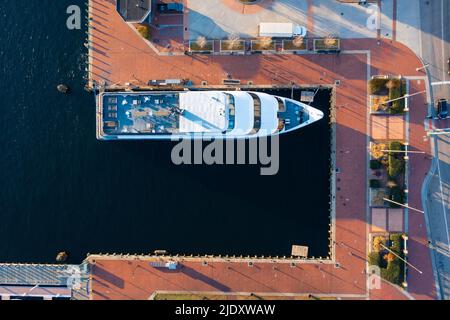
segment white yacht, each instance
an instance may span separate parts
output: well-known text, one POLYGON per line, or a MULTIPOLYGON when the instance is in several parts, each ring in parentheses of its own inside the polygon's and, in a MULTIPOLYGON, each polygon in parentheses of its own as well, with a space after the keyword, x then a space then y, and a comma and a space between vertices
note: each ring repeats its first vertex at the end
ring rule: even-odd
POLYGON ((299 129, 323 118, 323 113, 312 107, 297 101, 260 92, 244 91, 199 91, 161 92, 104 92, 99 94, 97 104, 97 139, 104 140, 157 139, 202 138, 251 138, 279 134, 299 129))

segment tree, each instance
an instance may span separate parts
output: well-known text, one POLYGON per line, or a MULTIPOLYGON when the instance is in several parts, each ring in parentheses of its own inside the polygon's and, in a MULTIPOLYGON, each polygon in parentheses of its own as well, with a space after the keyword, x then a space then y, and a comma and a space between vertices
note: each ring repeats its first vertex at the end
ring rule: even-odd
POLYGON ((324 45, 329 48, 331 47, 335 47, 337 44, 337 37, 331 34, 330 34, 326 36, 324 40, 324 45))
POLYGON ((140 35, 145 39, 149 40, 150 38, 150 30, 149 26, 145 25, 138 25, 136 28, 140 35))
POLYGON ((235 49, 238 45, 240 42, 240 36, 236 33, 232 33, 228 35, 228 49, 231 50, 235 49))
POLYGON ((380 245, 385 243, 385 238, 381 236, 375 236, 373 240, 373 247, 374 251, 378 252, 381 251, 382 247, 382 246, 380 245))
POLYGON ((396 257, 395 256, 393 253, 389 252, 390 253, 385 254, 383 258, 389 263, 394 261, 396 257))
POLYGON ((196 43, 201 49, 205 48, 205 47, 207 43, 207 41, 205 37, 203 36, 199 36, 196 41, 196 43))
POLYGON ((400 88, 401 84, 401 81, 398 79, 391 79, 386 83, 386 87, 387 89, 400 88))
POLYGON ((273 40, 271 37, 262 37, 260 41, 261 47, 264 49, 269 49, 272 44, 273 40))
POLYGON ((385 154, 385 152, 381 150, 386 150, 386 145, 383 143, 373 143, 371 146, 371 147, 370 151, 373 158, 378 159, 384 156, 385 154))
POLYGON ((304 43, 304 38, 299 36, 297 36, 293 39, 292 43, 295 47, 300 48, 304 43))

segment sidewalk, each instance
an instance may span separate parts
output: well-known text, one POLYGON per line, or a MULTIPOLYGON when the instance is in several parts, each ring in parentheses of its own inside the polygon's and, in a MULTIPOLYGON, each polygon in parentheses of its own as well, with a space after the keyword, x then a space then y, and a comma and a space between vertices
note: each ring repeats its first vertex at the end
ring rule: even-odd
MULTIPOLYGON (((109 84, 131 82, 136 84, 145 83, 151 79, 189 79, 198 85, 204 80, 210 85, 218 85, 230 75, 244 83, 251 80, 254 85, 269 85, 312 84, 329 85, 341 81, 336 87, 336 164, 339 169, 336 182, 335 252, 334 261, 297 264, 294 268, 288 263, 276 263, 268 261, 250 266, 244 262, 211 261, 206 267, 201 262, 207 258, 181 260, 182 270, 175 272, 165 272, 149 267, 148 260, 132 258, 117 258, 97 257, 93 268, 92 299, 131 298, 146 299, 154 290, 171 290, 314 293, 361 297, 369 297, 366 281, 367 233, 369 229, 366 186, 368 137, 367 80, 371 75, 378 74, 421 76, 415 69, 421 62, 408 48, 397 42, 372 39, 346 39, 342 41, 342 52, 338 55, 305 54, 301 55, 271 55, 221 56, 205 55, 159 56, 127 25, 122 22, 113 5, 106 1, 98 11, 96 0, 92 5, 96 15, 108 15, 107 26, 97 25, 92 38, 104 48, 95 45, 91 53, 93 63, 91 75, 97 82, 105 81, 109 84)), ((423 228, 411 226, 411 241, 418 244, 410 248, 410 258, 428 273, 430 264, 428 252, 422 245, 425 240, 423 228)), ((411 145, 415 148, 430 148, 423 140, 423 119, 420 96, 411 108, 411 145)), ((410 288, 412 294, 419 298, 434 298, 432 272, 420 279, 411 273, 410 288)), ((420 188, 424 175, 417 174, 417 180, 410 180, 410 205, 420 207, 420 188)), ((412 172, 426 172, 430 164, 423 160, 411 160, 412 172)), ((419 225, 424 223, 421 215, 409 222, 419 225)))

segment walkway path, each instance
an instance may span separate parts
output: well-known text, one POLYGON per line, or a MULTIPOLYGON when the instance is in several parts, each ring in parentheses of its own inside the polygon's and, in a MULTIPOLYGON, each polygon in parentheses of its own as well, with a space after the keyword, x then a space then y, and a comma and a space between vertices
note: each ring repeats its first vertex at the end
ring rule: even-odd
MULTIPOLYGON (((148 260, 129 259, 92 258, 93 268, 92 297, 96 299, 129 298, 147 299, 154 290, 176 290, 305 293, 328 294, 357 297, 369 297, 365 274, 367 250, 367 197, 366 192, 367 138, 367 78, 374 74, 383 74, 421 76, 415 69, 420 63, 419 59, 407 48, 399 43, 381 39, 378 45, 376 39, 346 39, 341 42, 344 50, 340 55, 262 55, 240 56, 159 56, 143 42, 137 33, 121 21, 113 4, 104 1, 100 10, 97 4, 99 0, 91 0, 94 14, 107 20, 95 25, 92 37, 95 41, 92 57, 93 64, 91 76, 98 82, 103 80, 110 84, 130 82, 136 84, 145 84, 149 79, 188 78, 198 85, 204 80, 210 84, 220 84, 229 74, 245 83, 251 80, 256 85, 320 84, 329 85, 340 79, 340 83, 336 88, 336 159, 338 168, 336 202, 334 261, 322 263, 303 263, 291 268, 290 263, 256 262, 251 266, 243 262, 211 262, 204 266, 199 259, 192 261, 181 261, 181 269, 174 272, 151 268, 148 260)), ((412 294, 419 298, 434 297, 433 281, 429 280, 431 265, 427 248, 423 246, 424 239, 423 216, 418 216, 413 222, 417 226, 417 230, 410 226, 412 241, 418 244, 410 249, 418 251, 410 256, 428 272, 427 277, 411 279, 410 289, 412 294)), ((411 109, 411 130, 417 131, 412 136, 411 143, 413 148, 427 148, 420 138, 423 117, 422 110, 424 97, 414 99, 411 109)), ((411 183, 411 205, 420 206, 420 185, 425 175, 417 175, 417 179, 411 183)), ((417 170, 426 172, 428 162, 419 159, 411 161, 417 170)), ((373 298, 381 296, 375 292, 371 292, 373 298)))

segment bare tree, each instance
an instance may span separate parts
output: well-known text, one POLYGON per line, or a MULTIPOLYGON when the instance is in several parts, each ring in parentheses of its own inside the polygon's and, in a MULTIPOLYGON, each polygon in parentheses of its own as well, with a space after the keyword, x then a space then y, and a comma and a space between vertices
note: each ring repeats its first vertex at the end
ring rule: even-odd
POLYGON ((203 49, 206 46, 207 42, 206 38, 203 36, 199 36, 196 41, 196 43, 199 47, 203 49))
POLYGON ((304 44, 304 38, 300 36, 296 36, 293 40, 292 43, 295 47, 299 48, 300 47, 304 44))
POLYGON ((236 33, 232 33, 228 35, 228 48, 231 50, 237 47, 240 41, 240 36, 236 33))
POLYGON ((262 37, 260 41, 261 46, 263 49, 267 49, 272 45, 273 39, 270 37, 262 37))
POLYGON ((335 35, 331 34, 330 34, 325 37, 324 42, 325 46, 329 47, 333 47, 337 45, 337 38, 335 35))

